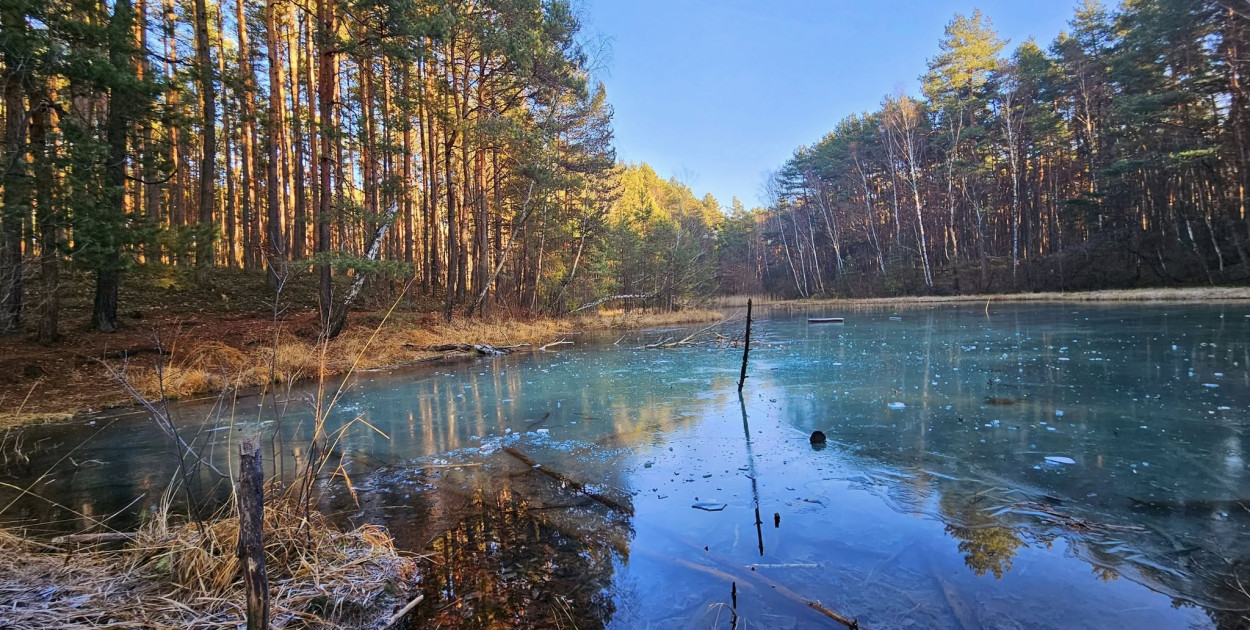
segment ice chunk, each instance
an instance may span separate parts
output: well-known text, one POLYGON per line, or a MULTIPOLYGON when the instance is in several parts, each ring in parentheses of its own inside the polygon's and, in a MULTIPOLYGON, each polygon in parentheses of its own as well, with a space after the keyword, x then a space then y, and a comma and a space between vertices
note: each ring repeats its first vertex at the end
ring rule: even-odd
POLYGON ((1063 456, 1046 456, 1045 458, 1046 462, 1053 464, 1057 464, 1072 465, 1076 464, 1075 460, 1069 457, 1063 456))
POLYGON ((906 408, 905 403, 897 401, 888 403, 887 407, 894 410, 901 410, 906 408))

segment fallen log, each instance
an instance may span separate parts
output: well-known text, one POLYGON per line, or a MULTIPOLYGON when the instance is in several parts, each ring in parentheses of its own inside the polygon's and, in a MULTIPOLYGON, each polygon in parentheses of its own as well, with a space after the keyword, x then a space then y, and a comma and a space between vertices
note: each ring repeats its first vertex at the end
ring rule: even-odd
POLYGON ((633 516, 634 512, 632 507, 624 505, 610 498, 589 490, 581 483, 571 479, 564 474, 541 465, 514 448, 508 446, 503 448, 505 452, 531 467, 568 486, 578 492, 615 511, 633 516))

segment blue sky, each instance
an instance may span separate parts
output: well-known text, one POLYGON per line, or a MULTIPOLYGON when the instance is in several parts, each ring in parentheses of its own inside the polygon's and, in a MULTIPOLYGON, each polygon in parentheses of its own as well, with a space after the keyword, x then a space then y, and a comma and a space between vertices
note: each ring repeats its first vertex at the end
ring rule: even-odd
POLYGON ((650 163, 662 177, 678 176, 700 195, 710 191, 726 206, 735 194, 749 206, 758 204, 764 173, 780 166, 798 146, 818 140, 848 113, 876 109, 885 95, 900 90, 915 94, 928 59, 934 56, 945 26, 957 12, 969 14, 977 7, 990 17, 1009 49, 1033 36, 1045 48, 1065 28, 1079 0, 581 0, 586 38, 593 42, 605 41, 611 49, 599 72, 615 110, 616 144, 620 160, 650 163))

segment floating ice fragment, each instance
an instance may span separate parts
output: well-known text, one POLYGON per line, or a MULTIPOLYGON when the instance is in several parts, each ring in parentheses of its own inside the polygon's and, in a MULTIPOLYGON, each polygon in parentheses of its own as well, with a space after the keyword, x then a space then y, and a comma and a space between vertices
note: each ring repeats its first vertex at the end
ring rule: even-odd
POLYGON ((895 402, 891 402, 887 405, 889 409, 896 410, 901 410, 906 408, 906 404, 902 402, 896 401, 895 402))
POLYGON ((1063 417, 1064 415, 1064 411, 1062 410, 1056 409, 1055 412, 1055 416, 1058 417, 1063 417))
POLYGON ((1075 460, 1069 457, 1063 456, 1046 456, 1045 459, 1048 463, 1055 464, 1059 464, 1072 465, 1077 464, 1075 460))
POLYGON ((1212 389, 1220 387, 1218 386, 1220 385, 1213 383, 1204 383, 1203 386, 1207 388, 1212 388, 1212 389))
POLYGON ((549 429, 543 428, 536 430, 536 433, 541 435, 545 435, 549 434, 549 429))

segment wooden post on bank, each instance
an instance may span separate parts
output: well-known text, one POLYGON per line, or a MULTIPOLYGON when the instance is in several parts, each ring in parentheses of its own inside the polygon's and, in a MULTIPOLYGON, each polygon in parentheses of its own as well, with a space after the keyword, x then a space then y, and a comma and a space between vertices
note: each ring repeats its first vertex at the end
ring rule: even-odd
POLYGON ((741 369, 740 378, 738 385, 738 393, 743 390, 746 375, 750 345, 750 341, 752 314, 752 300, 748 299, 746 323, 746 328, 744 340, 744 350, 741 369))
POLYGON ((239 520, 238 556, 243 561, 246 604, 247 630, 268 630, 270 607, 263 538, 264 478, 260 430, 249 430, 240 443, 240 464, 236 498, 239 520))

